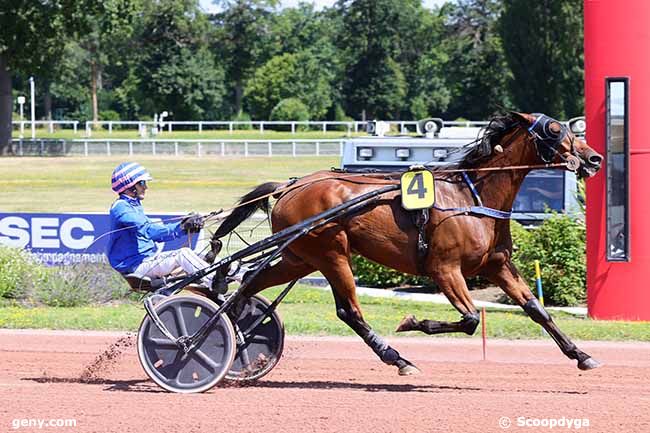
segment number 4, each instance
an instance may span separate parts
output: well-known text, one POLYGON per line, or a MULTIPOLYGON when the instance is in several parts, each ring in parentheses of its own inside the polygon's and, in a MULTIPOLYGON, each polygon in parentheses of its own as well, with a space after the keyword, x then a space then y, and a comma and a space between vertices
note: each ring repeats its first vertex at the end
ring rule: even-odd
POLYGON ((413 178, 407 188, 408 195, 417 194, 418 198, 421 199, 425 198, 427 191, 425 187, 422 173, 417 173, 413 178), (417 182, 417 187, 416 185, 417 182))

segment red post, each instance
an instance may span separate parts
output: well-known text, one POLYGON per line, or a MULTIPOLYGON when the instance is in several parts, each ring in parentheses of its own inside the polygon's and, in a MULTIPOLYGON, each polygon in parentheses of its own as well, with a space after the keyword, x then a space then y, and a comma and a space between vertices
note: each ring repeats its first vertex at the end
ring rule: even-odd
POLYGON ((481 312, 481 316, 482 338, 482 345, 483 361, 486 361, 486 320, 485 307, 482 307, 481 312))

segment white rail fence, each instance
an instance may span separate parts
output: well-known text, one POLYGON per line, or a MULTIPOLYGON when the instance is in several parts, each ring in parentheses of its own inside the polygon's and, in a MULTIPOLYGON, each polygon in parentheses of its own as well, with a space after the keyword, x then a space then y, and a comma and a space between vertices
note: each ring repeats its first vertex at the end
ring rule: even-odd
MULTIPOLYGON (((359 121, 228 121, 162 121, 158 122, 148 121, 101 121, 95 122, 89 121, 84 123, 85 137, 92 137, 93 131, 97 128, 106 129, 110 135, 117 129, 135 129, 143 135, 165 131, 170 132, 177 130, 192 130, 200 132, 207 130, 227 130, 231 134, 238 129, 256 129, 262 134, 267 130, 281 127, 294 134, 304 129, 311 130, 321 130, 324 134, 329 131, 345 129, 348 135, 363 131, 367 122, 359 121)), ((46 120, 33 122, 36 127, 47 127, 49 133, 54 133, 55 127, 60 129, 66 127, 73 129, 74 133, 78 133, 80 121, 66 120, 67 121, 46 120)), ((386 122, 399 128, 400 133, 415 132, 417 127, 417 121, 405 121, 397 120, 386 122)), ((469 127, 484 126, 487 122, 482 121, 444 122, 444 126, 469 127)), ((24 136, 26 127, 31 128, 32 121, 13 121, 12 125, 24 136)))
POLYGON ((52 120, 36 121, 32 122, 23 120, 24 121, 11 121, 14 128, 19 130, 22 135, 26 134, 25 133, 25 128, 31 128, 33 122, 35 128, 42 127, 46 127, 50 134, 54 133, 55 127, 60 128, 67 126, 71 127, 76 135, 78 131, 78 127, 81 122, 77 121, 60 121, 52 120))
POLYGON ((155 155, 230 156, 242 157, 265 156, 289 156, 293 157, 312 156, 342 155, 344 139, 324 139, 320 140, 308 139, 284 140, 247 140, 241 139, 225 140, 213 140, 149 139, 145 140, 113 139, 76 139, 72 140, 54 139, 12 139, 14 154, 21 156, 81 155, 141 155, 146 154, 155 155))

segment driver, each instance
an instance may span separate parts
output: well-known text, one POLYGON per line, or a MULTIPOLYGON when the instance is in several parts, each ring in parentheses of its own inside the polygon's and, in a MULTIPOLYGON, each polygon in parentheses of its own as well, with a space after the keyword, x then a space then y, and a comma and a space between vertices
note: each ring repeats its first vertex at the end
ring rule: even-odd
MULTIPOLYGON (((155 223, 146 216, 141 203, 148 188, 147 183, 153 179, 144 167, 134 162, 125 162, 116 167, 111 177, 112 189, 119 197, 112 205, 110 211, 111 233, 108 244, 108 257, 110 265, 123 275, 132 274, 138 277, 161 278, 169 275, 179 268, 188 274, 193 273, 210 265, 197 255, 192 249, 185 247, 173 251, 158 252, 155 242, 169 241, 190 233, 197 233, 203 228, 203 216, 192 213, 175 223, 155 223)), ((207 287, 212 288, 212 275, 207 275, 201 280, 207 287)))

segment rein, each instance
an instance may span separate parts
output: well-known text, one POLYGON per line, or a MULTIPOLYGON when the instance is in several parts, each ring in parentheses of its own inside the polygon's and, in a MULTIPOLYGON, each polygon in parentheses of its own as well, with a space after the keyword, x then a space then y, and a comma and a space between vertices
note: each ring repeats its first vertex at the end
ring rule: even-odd
MULTIPOLYGON (((238 208, 278 194, 282 194, 298 188, 309 186, 321 181, 331 180, 354 181, 354 178, 377 178, 377 182, 357 182, 355 183, 368 184, 379 183, 383 180, 387 183, 397 183, 399 179, 386 179, 386 174, 364 174, 355 174, 325 177, 317 179, 297 185, 293 182, 286 186, 269 193, 248 201, 240 203, 232 207, 211 212, 203 217, 205 222, 211 219, 220 220, 219 214, 228 213, 238 208)), ((514 170, 525 170, 567 167, 568 163, 564 162, 562 163, 557 163, 492 167, 479 168, 457 169, 430 170, 434 173, 441 173, 445 174, 473 172, 490 172, 514 170)), ((440 210, 452 210, 471 211, 475 213, 486 213, 477 211, 482 206, 469 208, 461 208, 439 209, 440 210)), ((500 214, 499 218, 503 218, 505 214, 500 214)), ((489 216, 496 216, 492 212, 489 216)))
MULTIPOLYGON (((466 182, 468 178, 465 173, 470 172, 492 172, 514 170, 526 170, 556 168, 564 167, 574 171, 579 163, 576 156, 564 157, 558 150, 559 145, 568 133, 566 127, 559 122, 541 113, 530 127, 523 129, 529 133, 529 137, 533 140, 538 157, 545 163, 540 164, 519 165, 477 168, 429 170, 435 174, 445 174, 462 173, 466 182), (551 163, 552 159, 557 154, 563 162, 559 163, 551 163), (559 131, 553 131, 552 124, 557 124, 561 127, 559 131)), ((355 183, 367 184, 376 183, 395 183, 399 180, 387 178, 387 174, 376 173, 376 174, 361 173, 357 174, 341 175, 321 178, 297 185, 295 180, 288 183, 282 188, 256 198, 219 211, 214 211, 204 217, 204 221, 217 217, 224 212, 231 212, 235 209, 275 195, 282 194, 300 187, 305 187, 324 180, 340 180, 353 182, 356 178, 360 180, 355 183), (376 182, 362 182, 364 178, 374 178, 376 182)), ((481 140, 478 138, 462 147, 475 144, 481 140)), ((510 139, 506 145, 513 141, 518 134, 516 132, 510 139)), ((571 152, 573 155, 573 137, 571 143, 571 152)))

